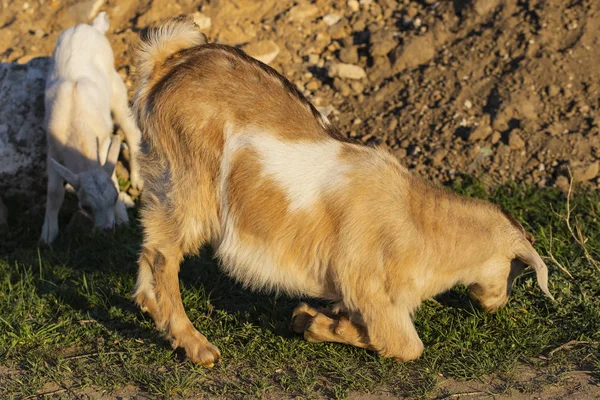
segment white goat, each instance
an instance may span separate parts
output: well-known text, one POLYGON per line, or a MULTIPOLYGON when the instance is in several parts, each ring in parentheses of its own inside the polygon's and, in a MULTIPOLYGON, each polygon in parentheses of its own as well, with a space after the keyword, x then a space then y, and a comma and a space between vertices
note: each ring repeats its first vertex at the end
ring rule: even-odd
POLYGON ((70 184, 78 194, 80 209, 92 219, 98 228, 112 228, 115 223, 129 222, 124 203, 125 193, 119 196, 117 180, 114 171, 120 148, 120 139, 112 134, 113 128, 111 110, 125 134, 130 150, 131 184, 140 190, 142 186, 135 157, 139 150, 140 132, 130 114, 126 87, 114 67, 114 56, 109 42, 105 36, 109 24, 106 13, 102 12, 93 21, 91 25, 83 24, 72 27, 62 32, 57 41, 46 83, 45 100, 45 119, 48 145, 47 166, 48 181, 46 211, 41 240, 46 243, 52 242, 58 235, 58 213, 64 198, 64 181, 70 184))

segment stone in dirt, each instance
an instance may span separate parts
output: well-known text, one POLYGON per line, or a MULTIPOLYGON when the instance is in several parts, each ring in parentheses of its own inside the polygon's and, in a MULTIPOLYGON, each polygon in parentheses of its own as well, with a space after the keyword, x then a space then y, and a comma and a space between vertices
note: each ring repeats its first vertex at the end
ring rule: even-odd
POLYGON ((211 28, 212 22, 211 18, 204 14, 200 12, 194 12, 196 13, 192 14, 193 20, 200 30, 205 31, 211 28))
POLYGON ((488 14, 499 6, 501 0, 474 0, 472 4, 473 10, 480 16, 484 16, 488 14))
POLYGON ((345 47, 339 50, 339 58, 343 63, 350 64, 358 63, 359 59, 357 48, 356 46, 351 46, 349 47, 345 47))
POLYGON ((514 150, 524 148, 525 146, 525 142, 518 133, 517 130, 514 130, 509 133, 508 140, 508 144, 510 148, 514 150))
POLYGON ((582 182, 591 180, 598 176, 600 168, 600 161, 594 161, 596 162, 579 164, 572 163, 571 170, 573 177, 573 182, 582 182))
POLYGON ((471 141, 484 140, 492 134, 493 130, 491 126, 490 127, 491 118, 489 114, 485 114, 481 119, 479 126, 471 131, 468 136, 468 140, 471 141))
POLYGON ((324 21, 326 25, 330 26, 334 25, 339 22, 341 18, 340 16, 336 14, 331 13, 329 14, 328 14, 323 17, 323 21, 324 21))
POLYGON ((45 131, 43 127, 44 107, 44 87, 49 61, 48 57, 34 59, 24 65, 5 63, 0 64, 0 97, 1 101, 0 118, 0 193, 7 191, 26 191, 35 184, 39 184, 45 174, 45 131))
POLYGON ((293 7, 289 10, 288 17, 290 22, 297 21, 302 21, 310 19, 318 14, 319 10, 316 5, 308 4, 298 5, 293 7))
POLYGON ((347 79, 359 79, 366 78, 366 74, 365 70, 361 67, 356 65, 340 63, 338 63, 330 66, 328 70, 329 77, 333 78, 337 77, 347 79))
POLYGON ((277 56, 279 54, 280 50, 279 46, 272 40, 264 40, 257 42, 251 43, 243 47, 243 49, 247 54, 256 59, 266 64, 270 64, 277 56))
POLYGON ((479 126, 470 132, 468 136, 468 140, 471 141, 483 140, 490 136, 493 132, 493 131, 492 127, 488 124, 480 124, 479 126))
POLYGON ((150 7, 147 12, 140 16, 137 22, 137 27, 146 27, 153 23, 163 19, 165 14, 170 15, 178 15, 182 13, 182 7, 177 3, 171 0, 153 0, 150 7))
POLYGON ((432 30, 421 36, 412 37, 405 45, 397 47, 393 56, 394 61, 393 68, 394 74, 405 70, 414 68, 420 65, 425 64, 432 60, 436 56, 437 48, 445 43, 449 35, 444 25, 439 23, 434 26, 432 30))
POLYGON ((391 31, 382 29, 372 34, 370 39, 371 45, 370 53, 373 57, 378 56, 385 56, 396 47, 398 43, 394 36, 394 33, 391 31))

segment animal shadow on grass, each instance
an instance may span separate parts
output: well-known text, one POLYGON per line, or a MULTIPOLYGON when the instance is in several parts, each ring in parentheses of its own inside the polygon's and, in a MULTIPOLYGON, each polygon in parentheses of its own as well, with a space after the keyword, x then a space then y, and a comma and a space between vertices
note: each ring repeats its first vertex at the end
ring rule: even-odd
MULTIPOLYGON (((44 208, 28 197, 13 196, 5 199, 9 211, 9 230, 0 233, 0 258, 20 268, 30 269, 38 296, 53 295, 61 302, 84 315, 88 315, 107 329, 129 339, 147 339, 161 346, 169 347, 169 343, 161 338, 161 333, 143 320, 151 321, 149 315, 141 316, 141 312, 130 296, 134 288, 137 271, 137 260, 142 239, 142 229, 134 222, 121 226, 110 232, 95 231, 76 213, 77 199, 74 194, 67 193, 59 215, 59 223, 65 227, 64 231, 50 247, 37 242, 43 219, 44 208), (120 309, 119 313, 111 312, 111 308, 120 309)), ((295 336, 288 328, 293 309, 301 299, 268 293, 257 293, 244 288, 229 277, 220 269, 211 248, 199 249, 199 256, 187 257, 181 265, 180 278, 186 310, 193 324, 199 313, 209 316, 216 309, 232 315, 239 324, 248 323, 270 331, 276 335, 288 338, 295 336)), ((137 209, 129 210, 131 221, 138 221, 137 209)), ((43 193, 38 193, 37 199, 41 205, 43 193)))

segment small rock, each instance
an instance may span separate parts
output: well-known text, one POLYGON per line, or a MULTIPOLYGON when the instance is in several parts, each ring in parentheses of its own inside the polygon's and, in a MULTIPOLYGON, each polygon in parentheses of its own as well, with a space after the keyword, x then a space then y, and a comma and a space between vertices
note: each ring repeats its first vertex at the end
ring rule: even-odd
POLYGON ((556 85, 548 85, 546 89, 546 92, 549 97, 554 97, 558 95, 560 93, 561 89, 556 85))
POLYGON ((496 131, 494 131, 491 137, 491 140, 492 144, 495 144, 499 142, 502 136, 500 132, 496 131))
POLYGON ((514 150, 516 149, 520 149, 524 147, 525 147, 525 142, 520 136, 515 129, 511 131, 508 137, 508 144, 510 148, 514 150))
POLYGON ((337 77, 347 79, 359 79, 366 78, 366 74, 365 70, 361 67, 353 64, 338 63, 330 66, 328 71, 329 77, 333 78, 337 77))
POLYGON ((192 15, 194 23, 197 25, 200 30, 204 31, 210 29, 212 22, 211 18, 204 14, 200 12, 196 12, 192 15))
POLYGON ((370 52, 372 56, 385 56, 398 45, 397 41, 394 36, 393 32, 382 29, 376 32, 372 35, 370 40, 371 44, 370 52))
POLYGON ((474 0, 473 3, 473 8, 476 13, 480 16, 484 16, 486 15, 498 7, 500 0, 474 0))
POLYGON ((563 192, 567 192, 569 188, 570 185, 569 180, 567 177, 560 175, 562 176, 557 177, 556 181, 555 182, 555 187, 556 187, 563 192))
POLYGON ((490 136, 492 134, 493 130, 491 126, 487 124, 480 124, 477 128, 471 131, 468 136, 468 140, 471 141, 483 140, 490 136))
POLYGON ((307 83, 305 87, 307 90, 314 91, 320 88, 321 84, 321 82, 317 79, 313 79, 307 83))
POLYGON ((472 107, 472 102, 468 99, 464 101, 464 107, 467 109, 471 109, 472 107))
POLYGON ((571 168, 572 173, 574 182, 584 182, 593 179, 598 175, 600 168, 600 161, 594 161, 596 162, 585 164, 577 165, 573 165, 571 168))
POLYGON ((150 8, 137 19, 137 27, 145 27, 151 25, 152 23, 163 19, 165 15, 178 15, 182 13, 182 7, 177 3, 170 0, 153 0, 150 4, 150 8))
POLYGON ((355 93, 362 93, 364 90, 364 85, 359 81, 355 80, 350 82, 350 86, 355 93))
POLYGON ((348 24, 344 21, 341 22, 331 26, 328 28, 328 32, 331 36, 331 38, 336 40, 343 39, 348 36, 347 35, 346 29, 347 25, 348 24))
POLYGON ((318 14, 319 10, 317 6, 312 4, 305 4, 303 5, 299 5, 292 7, 289 11, 288 15, 291 22, 296 21, 303 21, 311 18, 318 14))
POLYGON ((318 54, 310 54, 308 57, 308 61, 307 59, 308 64, 315 65, 319 63, 320 59, 318 54))
POLYGON ((27 64, 27 63, 35 58, 42 57, 38 54, 34 53, 29 53, 31 54, 27 54, 17 59, 16 62, 19 64, 27 64))
POLYGON ((433 33, 429 33, 422 36, 415 37, 405 45, 396 49, 394 57, 393 71, 396 73, 419 66, 428 62, 433 59, 436 53, 436 48, 433 33))
POLYGON ((434 153, 432 157, 432 162, 433 166, 440 166, 443 160, 446 156, 448 154, 448 150, 444 149, 439 149, 434 152, 434 153))
POLYGON ((356 0, 348 0, 347 3, 349 9, 354 12, 358 11, 360 6, 359 7, 359 2, 356 0))
POLYGON ((272 40, 265 40, 257 42, 251 43, 245 46, 243 46, 243 50, 249 55, 254 58, 266 64, 271 63, 276 57, 279 54, 280 50, 279 46, 272 40))
POLYGON ((323 17, 323 21, 324 21, 326 25, 330 26, 334 25, 339 22, 341 18, 340 16, 336 14, 331 13, 329 14, 328 14, 323 17))
POLYGON ((401 160, 404 159, 407 155, 407 150, 404 148, 400 148, 393 151, 393 155, 397 158, 401 160))
POLYGON ((347 47, 340 49, 339 54, 339 58, 343 63, 350 64, 354 64, 358 62, 359 60, 358 51, 356 46, 350 46, 352 47, 347 47))
POLYGON ((352 92, 351 88, 350 87, 346 82, 341 79, 337 78, 335 78, 333 82, 334 87, 341 95, 345 97, 349 96, 352 92))

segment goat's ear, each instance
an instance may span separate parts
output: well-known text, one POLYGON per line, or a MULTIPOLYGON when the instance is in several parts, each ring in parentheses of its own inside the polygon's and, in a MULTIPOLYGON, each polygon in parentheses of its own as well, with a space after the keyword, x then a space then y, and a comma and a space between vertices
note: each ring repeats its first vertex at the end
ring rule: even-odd
POLYGON ((527 265, 531 266, 535 270, 538 284, 544 294, 553 301, 555 300, 548 288, 548 268, 539 255, 528 241, 523 241, 517 251, 516 257, 527 265))
POLYGON ((50 158, 50 164, 51 168, 57 173, 68 183, 76 190, 78 190, 80 185, 80 179, 79 175, 73 173, 67 168, 61 164, 57 162, 54 158, 50 158))
POLYGON ((104 33, 108 30, 110 26, 108 18, 106 12, 103 11, 98 14, 93 20, 91 25, 96 29, 102 33, 104 33))
POLYGON ((113 174, 118 158, 120 150, 120 144, 121 142, 119 137, 115 135, 111 138, 111 142, 108 149, 106 161, 103 167, 104 171, 110 176, 113 174))

